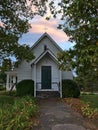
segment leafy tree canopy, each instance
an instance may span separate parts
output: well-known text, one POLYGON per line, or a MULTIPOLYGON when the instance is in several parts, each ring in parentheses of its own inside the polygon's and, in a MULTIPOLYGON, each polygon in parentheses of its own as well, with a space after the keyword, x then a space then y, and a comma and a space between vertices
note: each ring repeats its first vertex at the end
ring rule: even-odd
POLYGON ((56 11, 54 2, 51 2, 51 10, 53 13, 55 17, 57 15, 55 14, 61 13, 62 17, 61 18, 64 22, 65 20, 64 24, 59 25, 60 30, 62 28, 69 37, 71 42, 76 42, 76 43, 73 49, 71 49, 68 51, 64 51, 63 53, 59 54, 58 55, 58 59, 60 60, 61 64, 60 68, 63 69, 75 69, 79 77, 80 76, 84 81, 85 79, 87 80, 95 82, 97 79, 98 81, 98 0, 63 0, 57 5, 60 7, 59 10, 56 11))
POLYGON ((0 70, 2 72, 12 70, 13 66, 13 65, 10 59, 4 59, 2 63, 2 67, 1 65, 0 70))
POLYGON ((12 70, 13 66, 13 65, 10 59, 5 59, 2 61, 2 65, 0 67, 0 82, 1 82, 5 83, 6 81, 6 74, 3 72, 7 71, 12 70))
MULTIPOLYGON (((49 4, 49 5, 51 12, 54 16, 55 18, 59 13, 62 17, 61 18, 64 22, 64 24, 60 25, 59 26, 60 29, 61 27, 70 38, 70 42, 71 41, 77 42, 73 49, 71 49, 68 51, 58 54, 58 58, 61 62, 61 65, 62 69, 71 69, 75 68, 78 75, 84 79, 86 78, 84 77, 92 77, 92 81, 94 79, 98 79, 98 0, 62 0, 58 3, 58 7, 55 5, 57 5, 56 1, 51 0, 49 4)), ((8 55, 14 55, 18 60, 18 58, 22 59, 23 58, 27 59, 32 57, 33 56, 28 54, 28 56, 24 53, 29 47, 25 45, 26 46, 22 46, 18 44, 18 40, 21 36, 22 34, 27 32, 30 26, 28 23, 29 18, 33 18, 34 15, 37 14, 43 15, 46 11, 46 4, 47 0, 17 0, 11 1, 13 0, 1 0, 0 3, 0 19, 1 23, 0 30, 0 57, 4 57, 8 55), (20 49, 24 50, 25 47, 25 51, 19 51, 20 49)))
POLYGON ((7 57, 11 56, 15 56, 17 60, 21 60, 24 59, 28 61, 35 57, 34 56, 30 51, 30 50, 29 46, 25 45, 22 45, 18 44, 18 41, 20 37, 21 37, 23 33, 27 33, 29 28, 30 28, 30 25, 28 21, 34 17, 34 15, 38 14, 42 15, 44 14, 46 10, 44 10, 45 8, 45 2, 41 0, 0 0, 0 60, 1 60, 7 57))

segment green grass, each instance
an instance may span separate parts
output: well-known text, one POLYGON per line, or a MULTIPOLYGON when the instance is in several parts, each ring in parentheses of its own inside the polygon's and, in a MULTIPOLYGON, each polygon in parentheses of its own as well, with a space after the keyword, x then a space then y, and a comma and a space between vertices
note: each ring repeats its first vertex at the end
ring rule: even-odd
POLYGON ((0 105, 5 104, 13 104, 14 102, 14 98, 10 96, 2 95, 0 95, 0 105))
POLYGON ((92 108, 98 108, 98 94, 91 95, 87 94, 88 95, 81 95, 80 99, 81 97, 81 101, 82 100, 85 102, 89 103, 92 108))
MULTIPOLYGON (((13 93, 13 91, 10 95, 9 92, 4 91, 0 91, 0 106, 3 107, 1 106, 5 104, 9 104, 13 105, 14 103, 14 98, 15 100, 14 96, 11 95, 15 95, 13 93)), ((14 91, 14 93, 15 93, 15 92, 14 91)))

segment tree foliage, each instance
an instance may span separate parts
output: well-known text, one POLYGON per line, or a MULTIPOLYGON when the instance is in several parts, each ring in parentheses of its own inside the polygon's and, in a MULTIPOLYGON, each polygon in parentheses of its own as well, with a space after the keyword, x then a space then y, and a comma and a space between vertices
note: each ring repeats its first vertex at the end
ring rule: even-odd
POLYGON ((1 82, 5 83, 6 81, 6 76, 5 71, 9 71, 12 70, 14 65, 13 64, 11 60, 12 59, 5 59, 2 61, 2 65, 0 67, 0 82, 1 82))
MULTIPOLYGON (((76 43, 73 48, 68 51, 58 54, 58 59, 60 60, 61 64, 60 68, 65 69, 75 69, 77 74, 81 79, 85 81, 86 78, 86 80, 96 82, 94 81, 98 80, 98 0, 62 0, 62 2, 57 4, 60 6, 60 10, 56 11, 55 8, 51 8, 52 13, 53 11, 57 13, 54 14, 61 13, 62 17, 60 18, 66 23, 59 25, 59 28, 62 28, 69 37, 71 42, 76 42, 76 43)), ((55 2, 51 2, 52 6, 55 6, 54 3, 55 2)))
POLYGON ((12 70, 13 66, 13 65, 10 59, 4 59, 2 63, 2 67, 1 65, 0 70, 1 72, 8 71, 12 70))
POLYGON ((5 57, 14 56, 17 58, 15 59, 21 59, 30 60, 35 57, 33 55, 30 51, 30 50, 29 46, 25 45, 22 45, 18 44, 18 41, 20 37, 21 37, 23 33, 27 33, 29 28, 30 28, 30 25, 28 21, 34 17, 34 15, 38 14, 42 15, 44 14, 46 10, 43 10, 45 7, 44 1, 40 0, 0 0, 0 59, 4 59, 5 57), (22 54, 21 54, 20 50, 21 51, 22 49, 22 54))

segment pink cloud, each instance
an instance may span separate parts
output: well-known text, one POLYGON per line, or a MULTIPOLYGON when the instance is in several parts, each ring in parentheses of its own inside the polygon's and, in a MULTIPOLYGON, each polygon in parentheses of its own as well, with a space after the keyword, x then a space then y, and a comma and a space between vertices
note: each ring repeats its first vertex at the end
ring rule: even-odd
POLYGON ((31 26, 32 28, 28 31, 31 33, 42 33, 46 32, 50 35, 51 35, 53 39, 57 42, 57 41, 60 42, 68 41, 69 38, 68 37, 62 30, 57 29, 58 23, 59 25, 59 20, 55 19, 51 18, 53 19, 47 20, 46 19, 42 17, 36 16, 31 22, 30 20, 31 26))

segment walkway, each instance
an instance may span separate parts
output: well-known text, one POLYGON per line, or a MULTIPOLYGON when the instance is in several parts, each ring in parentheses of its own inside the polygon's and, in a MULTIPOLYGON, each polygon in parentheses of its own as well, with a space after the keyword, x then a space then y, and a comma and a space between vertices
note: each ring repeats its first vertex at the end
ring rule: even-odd
POLYGON ((73 112, 73 111, 70 107, 66 105, 59 99, 39 99, 38 103, 40 107, 40 115, 39 120, 40 122, 38 126, 35 126, 33 130, 92 130, 88 128, 84 125, 86 124, 84 119, 77 113, 73 112))

